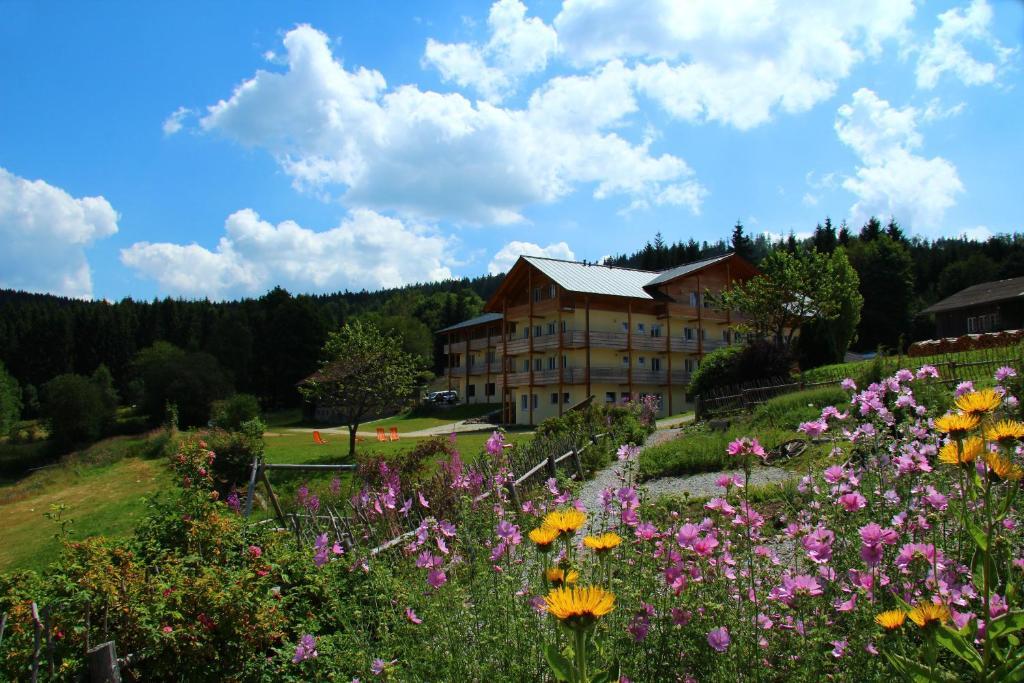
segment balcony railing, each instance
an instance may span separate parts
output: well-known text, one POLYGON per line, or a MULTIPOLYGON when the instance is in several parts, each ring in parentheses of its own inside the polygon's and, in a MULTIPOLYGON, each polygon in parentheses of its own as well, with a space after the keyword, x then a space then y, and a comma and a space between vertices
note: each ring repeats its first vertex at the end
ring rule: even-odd
MULTIPOLYGON (((591 330, 590 335, 590 346, 594 348, 613 349, 617 351, 624 351, 630 347, 635 351, 664 352, 668 344, 672 352, 697 353, 699 341, 695 338, 686 339, 683 335, 672 335, 670 339, 663 336, 651 336, 647 334, 634 334, 630 340, 625 332, 591 330)), ((561 334, 562 347, 567 350, 584 348, 586 344, 586 332, 581 330, 569 330, 561 334)), ((559 334, 544 334, 533 338, 533 348, 535 352, 549 351, 558 348, 559 334)), ((507 342, 506 352, 510 355, 526 354, 530 348, 530 338, 517 337, 507 342)), ((703 344, 705 352, 729 345, 729 341, 717 339, 705 339, 703 344)), ((502 348, 500 340, 496 344, 497 348, 502 348)))
MULTIPOLYGON (((605 383, 628 384, 630 380, 627 368, 614 366, 591 366, 591 383, 605 383)), ((632 377, 633 384, 664 386, 668 384, 669 372, 664 368, 657 370, 633 368, 632 377)), ((533 370, 532 386, 545 386, 559 383, 559 370, 555 369, 533 370)), ((562 369, 561 382, 567 385, 586 384, 586 368, 574 367, 562 369)), ((531 384, 530 371, 516 371, 508 374, 508 387, 523 387, 531 384)), ((689 383, 691 372, 682 369, 672 369, 671 380, 674 385, 684 385, 689 383)))

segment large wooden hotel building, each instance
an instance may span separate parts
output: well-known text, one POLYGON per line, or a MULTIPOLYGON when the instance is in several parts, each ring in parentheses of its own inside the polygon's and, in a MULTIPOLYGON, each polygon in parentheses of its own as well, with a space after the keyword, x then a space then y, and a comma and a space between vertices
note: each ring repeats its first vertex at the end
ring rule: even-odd
POLYGON ((438 331, 445 339, 448 386, 458 391, 460 402, 501 404, 503 422, 533 425, 585 401, 616 402, 654 395, 659 399, 661 415, 677 414, 689 405, 686 386, 704 354, 737 341, 735 314, 714 309, 708 295, 758 275, 757 269, 743 258, 731 253, 658 272, 646 271, 521 255, 487 304, 483 315, 438 331))

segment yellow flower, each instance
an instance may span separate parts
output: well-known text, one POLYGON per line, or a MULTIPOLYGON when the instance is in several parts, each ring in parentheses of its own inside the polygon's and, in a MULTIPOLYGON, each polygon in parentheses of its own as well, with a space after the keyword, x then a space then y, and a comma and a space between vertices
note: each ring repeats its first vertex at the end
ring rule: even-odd
POLYGON ((991 412, 998 408, 1001 402, 1001 396, 992 389, 984 389, 968 393, 962 395, 955 400, 956 406, 962 411, 967 414, 976 416, 985 413, 991 412))
POLYGON ((976 415, 966 414, 956 414, 950 413, 935 420, 935 428, 954 437, 962 436, 967 432, 977 427, 980 420, 976 415))
POLYGON ((907 615, 916 624, 922 628, 933 622, 946 623, 950 618, 950 610, 946 605, 936 604, 928 602, 922 602, 913 608, 907 615))
POLYGON ((956 442, 951 441, 941 448, 939 455, 940 462, 951 465, 966 464, 973 462, 984 450, 984 445, 981 439, 977 437, 971 437, 963 441, 962 448, 959 448, 956 442))
POLYGON ((547 610, 564 624, 572 628, 587 628, 603 616, 614 610, 615 595, 599 587, 562 587, 552 590, 545 598, 547 610))
POLYGON ((996 453, 988 452, 985 456, 986 463, 992 472, 1000 479, 1005 480, 1020 481, 1024 476, 1024 470, 1018 465, 1007 458, 996 453))
POLYGON ((589 548, 600 554, 608 551, 619 545, 623 541, 619 535, 612 532, 608 532, 598 536, 586 536, 584 539, 584 545, 589 548))
POLYGON ((902 626, 905 621, 907 614, 902 610, 897 609, 879 613, 875 618, 875 622, 880 626, 888 630, 894 630, 902 626))
POLYGON ((548 513, 544 519, 543 525, 552 528, 561 534, 574 533, 586 522, 586 515, 574 508, 570 508, 565 510, 558 510, 548 513))
POLYGON ((579 577, 578 571, 574 570, 565 571, 559 567, 551 567, 546 570, 546 579, 556 588, 560 587, 564 584, 569 585, 576 583, 579 577))
POLYGON ((553 542, 558 538, 559 532, 555 529, 543 525, 530 531, 528 535, 531 541, 535 543, 540 551, 545 552, 551 549, 553 542))
POLYGON ((1008 420, 1003 420, 990 427, 985 430, 985 437, 991 441, 1006 442, 1024 439, 1024 424, 1016 421, 1008 420))

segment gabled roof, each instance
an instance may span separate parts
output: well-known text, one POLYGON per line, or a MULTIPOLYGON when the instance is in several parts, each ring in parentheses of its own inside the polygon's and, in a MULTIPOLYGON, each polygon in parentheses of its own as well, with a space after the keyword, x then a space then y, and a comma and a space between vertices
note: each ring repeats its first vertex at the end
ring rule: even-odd
POLYGON ((1009 300, 1024 296, 1024 276, 1002 280, 982 283, 964 289, 944 299, 921 311, 921 314, 938 313, 967 308, 977 305, 1009 300))
POLYGON ((484 314, 449 326, 436 331, 436 333, 450 332, 451 331, 502 320, 502 313, 484 313, 484 314))
POLYGON ((650 286, 661 284, 695 272, 707 267, 726 260, 733 256, 735 252, 729 252, 722 255, 694 262, 681 265, 666 271, 662 272, 648 282, 647 285, 650 286))
POLYGON ((567 291, 583 293, 646 299, 654 298, 644 288, 657 273, 656 272, 608 266, 524 255, 521 259, 534 266, 567 291))

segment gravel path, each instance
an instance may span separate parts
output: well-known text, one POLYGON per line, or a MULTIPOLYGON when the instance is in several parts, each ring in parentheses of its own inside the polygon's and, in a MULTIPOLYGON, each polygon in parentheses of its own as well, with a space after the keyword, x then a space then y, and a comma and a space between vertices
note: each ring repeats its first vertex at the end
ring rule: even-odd
MULTIPOLYGON (((693 497, 712 497, 721 493, 721 489, 716 485, 716 480, 724 474, 733 474, 733 471, 704 473, 685 476, 660 478, 647 481, 639 485, 649 498, 655 498, 669 494, 681 495, 687 493, 693 497)), ((624 463, 616 460, 613 464, 597 473, 593 479, 585 482, 579 497, 588 510, 597 510, 601 508, 600 494, 606 487, 620 487, 620 476, 624 469, 624 463)), ((777 467, 756 467, 751 474, 751 484, 760 484, 780 482, 793 477, 792 473, 777 467)), ((680 428, 659 430, 650 435, 643 448, 661 444, 680 437, 680 428)))

